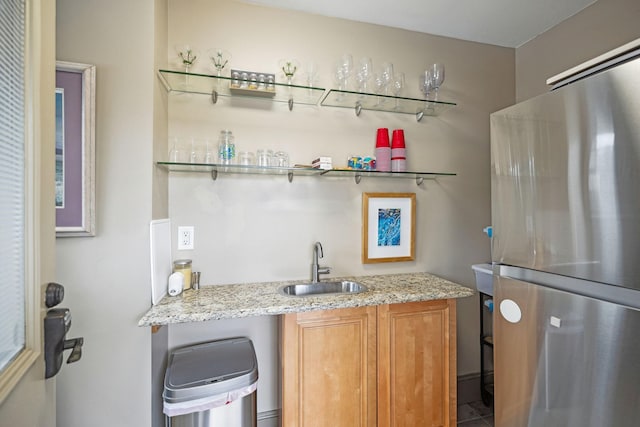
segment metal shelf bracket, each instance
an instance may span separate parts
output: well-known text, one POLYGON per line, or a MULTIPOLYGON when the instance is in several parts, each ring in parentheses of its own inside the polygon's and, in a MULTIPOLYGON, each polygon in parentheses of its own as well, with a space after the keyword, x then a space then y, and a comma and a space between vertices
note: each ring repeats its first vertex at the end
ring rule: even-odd
POLYGON ((218 94, 216 90, 214 89, 211 94, 211 99, 213 104, 216 104, 218 99, 218 94))
POLYGON ((218 171, 216 169, 212 169, 214 170, 211 170, 211 177, 213 181, 216 181, 218 175, 218 171))

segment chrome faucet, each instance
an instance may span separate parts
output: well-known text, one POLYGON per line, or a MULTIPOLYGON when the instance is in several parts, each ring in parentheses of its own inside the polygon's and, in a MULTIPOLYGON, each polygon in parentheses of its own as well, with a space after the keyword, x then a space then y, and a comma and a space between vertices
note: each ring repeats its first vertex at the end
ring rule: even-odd
POLYGON ((321 274, 329 274, 331 270, 330 271, 330 267, 320 267, 318 263, 319 258, 323 258, 323 250, 322 246, 320 242, 316 242, 314 245, 313 260, 311 267, 311 283, 317 283, 320 281, 319 276, 321 274))

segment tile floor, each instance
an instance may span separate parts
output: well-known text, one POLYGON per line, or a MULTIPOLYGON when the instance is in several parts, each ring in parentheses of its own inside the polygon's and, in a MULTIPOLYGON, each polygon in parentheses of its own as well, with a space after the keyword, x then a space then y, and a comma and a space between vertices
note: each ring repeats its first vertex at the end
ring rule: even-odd
POLYGON ((485 406, 482 401, 477 401, 459 405, 457 414, 458 418, 458 427, 494 427, 493 408, 485 406))

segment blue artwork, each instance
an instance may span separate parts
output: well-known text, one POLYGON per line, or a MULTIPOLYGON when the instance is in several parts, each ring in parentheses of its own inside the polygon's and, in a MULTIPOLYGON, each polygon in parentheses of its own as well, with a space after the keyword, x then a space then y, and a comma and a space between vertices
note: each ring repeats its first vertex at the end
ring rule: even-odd
POLYGON ((401 242, 401 209, 397 208, 391 208, 389 209, 378 209, 378 233, 377 246, 400 246, 401 242))

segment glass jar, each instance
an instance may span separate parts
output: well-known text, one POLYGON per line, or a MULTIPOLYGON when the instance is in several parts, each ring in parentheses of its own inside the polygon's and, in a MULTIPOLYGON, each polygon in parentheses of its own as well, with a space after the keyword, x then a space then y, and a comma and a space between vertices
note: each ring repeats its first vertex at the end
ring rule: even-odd
POLYGON ((227 130, 222 130, 219 137, 218 154, 218 160, 220 164, 228 165, 233 163, 236 155, 235 148, 234 138, 231 131, 227 130))
POLYGON ((183 290, 191 289, 192 265, 192 260, 188 259, 182 259, 180 260, 175 260, 173 263, 173 272, 179 272, 183 274, 184 278, 183 286, 183 290))

